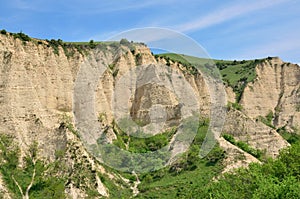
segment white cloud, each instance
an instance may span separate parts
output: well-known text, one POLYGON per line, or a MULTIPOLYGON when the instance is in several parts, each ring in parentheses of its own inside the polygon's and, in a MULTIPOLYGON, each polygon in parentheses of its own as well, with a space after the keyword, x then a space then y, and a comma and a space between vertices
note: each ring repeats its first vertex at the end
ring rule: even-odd
POLYGON ((298 56, 300 52, 299 50, 300 48, 300 39, 297 33, 297 32, 292 33, 290 32, 285 33, 287 34, 281 35, 283 36, 279 39, 271 41, 257 45, 249 46, 245 49, 238 52, 240 53, 235 56, 240 58, 238 59, 244 59, 261 58, 271 56, 278 56, 285 61, 298 62, 299 62, 300 56, 298 56))
POLYGON ((276 5, 281 3, 288 2, 285 0, 266 0, 262 1, 255 1, 254 3, 249 1, 246 2, 241 4, 233 5, 214 11, 211 13, 205 16, 199 18, 193 21, 181 24, 176 27, 176 29, 183 32, 187 32, 201 29, 217 24, 227 21, 239 16, 255 11, 276 5))
POLYGON ((144 9, 153 6, 159 6, 167 4, 171 2, 173 0, 168 0, 162 1, 158 0, 146 1, 139 1, 135 0, 135 1, 130 0, 118 1, 104 1, 92 0, 82 1, 77 0, 73 2, 75 0, 67 0, 63 1, 65 5, 70 4, 65 11, 67 11, 71 13, 76 12, 76 14, 92 15, 99 14, 104 14, 109 13, 109 14, 122 11, 127 12, 134 10, 144 9))

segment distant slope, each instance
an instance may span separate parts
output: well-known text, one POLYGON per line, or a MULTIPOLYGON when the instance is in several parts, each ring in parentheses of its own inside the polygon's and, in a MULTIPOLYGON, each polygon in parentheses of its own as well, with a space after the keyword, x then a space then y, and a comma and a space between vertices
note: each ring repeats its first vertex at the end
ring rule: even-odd
MULTIPOLYGON (((211 61, 216 65, 219 70, 223 80, 225 82, 231 87, 236 94, 237 103, 240 99, 243 91, 247 83, 251 82, 256 78, 255 66, 260 63, 266 59, 244 60, 240 61, 220 60, 212 59, 211 61)), ((202 63, 208 59, 200 58, 181 54, 167 53, 155 55, 157 57, 165 58, 167 61, 170 60, 180 63, 186 66, 192 66, 190 67, 196 66, 202 63)))

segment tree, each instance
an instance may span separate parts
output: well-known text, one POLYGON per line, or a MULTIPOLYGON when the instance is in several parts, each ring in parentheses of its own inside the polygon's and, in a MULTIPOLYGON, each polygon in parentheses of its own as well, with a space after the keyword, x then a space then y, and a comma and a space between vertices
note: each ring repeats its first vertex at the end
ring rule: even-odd
POLYGON ((3 31, 2 29, 0 33, 6 35, 7 33, 7 32, 4 28, 3 31))
POLYGON ((123 45, 127 46, 131 44, 130 43, 127 39, 124 38, 120 40, 120 44, 123 45))
POLYGON ((95 40, 90 40, 89 44, 90 48, 94 49, 97 45, 96 44, 94 41, 95 40))
POLYGON ((63 171, 63 164, 61 160, 56 160, 55 162, 47 164, 40 158, 38 158, 38 146, 37 142, 34 142, 30 145, 25 157, 20 165, 20 150, 17 144, 13 142, 15 140, 12 136, 0 134, 0 171, 2 175, 3 180, 10 192, 14 194, 15 198, 29 199, 30 198, 64 198, 64 190, 65 178, 62 176, 58 176, 57 173, 63 171), (45 175, 46 169, 49 175, 45 175), (60 165, 57 169, 56 165, 60 165))
POLYGON ((31 166, 32 168, 32 173, 30 182, 26 189, 25 194, 21 186, 17 180, 15 178, 13 174, 12 177, 12 178, 14 182, 18 188, 23 199, 29 199, 29 192, 32 187, 35 180, 36 175, 36 171, 37 155, 37 150, 38 146, 37 142, 34 142, 29 148, 29 153, 26 158, 26 162, 28 165, 26 166, 31 166))

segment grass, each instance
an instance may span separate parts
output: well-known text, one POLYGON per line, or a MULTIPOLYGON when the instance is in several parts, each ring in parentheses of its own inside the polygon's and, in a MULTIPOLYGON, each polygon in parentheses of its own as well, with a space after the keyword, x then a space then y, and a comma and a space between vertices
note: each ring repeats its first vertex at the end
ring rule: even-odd
POLYGON ((59 55, 59 50, 60 46, 63 49, 64 53, 68 58, 73 56, 77 50, 80 54, 87 54, 89 49, 93 49, 98 46, 102 49, 106 49, 106 46, 110 45, 113 47, 121 43, 118 41, 99 41, 95 42, 92 40, 88 42, 67 42, 63 41, 60 39, 55 40, 55 39, 48 40, 47 38, 44 43, 42 40, 32 38, 25 34, 21 32, 17 33, 8 33, 6 30, 2 29, 4 30, 0 30, 0 34, 5 35, 10 35, 14 37, 14 39, 20 39, 23 43, 25 45, 27 44, 25 43, 30 41, 38 45, 42 45, 46 44, 48 48, 49 47, 53 48, 53 53, 57 55, 59 55))
POLYGON ((241 168, 231 173, 227 173, 219 178, 218 181, 211 183, 203 190, 199 189, 196 193, 194 198, 229 198, 233 199, 246 198, 264 198, 268 199, 273 198, 300 198, 300 172, 299 168, 300 162, 300 145, 299 142, 281 151, 279 156, 276 160, 268 159, 264 164, 254 163, 250 164, 248 168, 241 168))
POLYGON ((38 159, 37 153, 38 147, 36 142, 30 145, 25 157, 21 158, 20 149, 16 143, 13 137, 8 135, 0 134, 0 171, 4 182, 9 191, 12 193, 14 198, 21 198, 25 194, 25 190, 28 189, 30 198, 64 198, 65 196, 64 192, 65 186, 66 177, 57 174, 61 172, 60 168, 55 167, 56 163, 60 164, 59 162, 51 163, 47 163, 41 159, 38 159), (31 181, 33 182, 32 187, 28 188, 31 181), (20 190, 19 191, 18 184, 23 192, 22 194, 20 190))
POLYGON ((132 195, 132 190, 125 186, 119 187, 121 186, 116 185, 116 183, 111 180, 108 176, 104 174, 98 173, 98 176, 100 176, 100 179, 104 185, 109 191, 110 197, 108 198, 115 199, 130 198, 132 195))
MULTIPOLYGON (((223 167, 221 162, 225 156, 225 153, 217 144, 214 148, 206 157, 201 159, 199 156, 200 147, 204 140, 207 132, 209 123, 208 119, 203 118, 199 120, 198 131, 188 151, 181 156, 171 165, 154 171, 138 174, 138 177, 141 182, 137 188, 141 191, 135 198, 191 198, 195 191, 204 187, 212 181, 212 179, 220 173, 223 167)), ((123 149, 136 153, 142 153, 148 151, 156 150, 164 146, 170 139, 175 131, 167 131, 161 134, 159 134, 150 138, 139 138, 131 137, 121 132, 117 129, 115 129, 118 139, 113 143, 123 149)), ((117 187, 113 184, 104 176, 100 177, 104 180, 104 184, 109 187, 109 190, 113 190, 111 197, 116 198, 128 197, 129 191, 117 187)), ((130 180, 131 182, 135 181, 135 177, 130 174, 117 171, 113 172, 118 173, 130 180)), ((111 171, 114 170, 110 168, 107 170, 111 171)), ((115 160, 119 162, 119 158, 115 160)))
POLYGON ((212 178, 220 173, 223 167, 220 163, 225 156, 224 151, 217 146, 208 154, 208 156, 202 159, 199 157, 199 153, 200 147, 205 137, 206 132, 208 127, 205 122, 203 125, 199 127, 198 132, 192 144, 187 152, 185 153, 173 164, 160 170, 139 175, 141 182, 139 186, 140 193, 136 198, 191 198, 195 191, 201 189, 211 182, 212 178))
POLYGON ((259 120, 266 125, 274 129, 275 129, 275 127, 272 122, 272 121, 274 117, 274 115, 272 111, 269 111, 269 112, 265 117, 261 116, 258 117, 259 120))
POLYGON ((146 138, 142 138, 131 136, 126 135, 124 132, 116 133, 117 137, 117 138, 114 142, 115 145, 123 149, 126 149, 126 144, 128 147, 128 151, 136 153, 145 153, 151 151, 155 151, 167 145, 176 131, 176 129, 171 129, 166 131, 150 137, 146 138))
POLYGON ((227 134, 223 134, 223 138, 232 144, 238 147, 244 151, 252 155, 260 160, 262 160, 262 157, 264 153, 260 150, 259 149, 255 149, 249 146, 246 142, 240 141, 236 141, 234 137, 231 135, 227 134))
POLYGON ((187 65, 191 64, 191 63, 187 61, 188 60, 184 58, 184 55, 182 55, 171 53, 163 53, 165 54, 154 55, 157 57, 166 58, 164 59, 169 60, 167 59, 178 62, 184 64, 182 65, 187 65))
POLYGON ((291 133, 286 130, 285 126, 280 128, 279 128, 276 130, 285 140, 291 144, 296 144, 294 143, 300 142, 300 134, 297 134, 297 132, 291 133))
POLYGON ((255 68, 257 64, 261 62, 261 60, 233 61, 229 61, 215 60, 216 64, 219 69, 222 76, 223 81, 226 82, 229 86, 233 88, 233 90, 236 94, 236 101, 239 102, 244 89, 249 82, 253 82, 256 77, 256 75, 255 68))
POLYGON ((227 107, 228 111, 229 110, 233 109, 231 108, 241 111, 243 110, 242 104, 241 106, 240 104, 236 102, 234 103, 228 102, 227 107))
POLYGON ((143 182, 139 187, 141 193, 139 194, 137 198, 189 198, 194 191, 204 186, 210 182, 213 177, 217 175, 219 171, 219 167, 213 166, 214 167, 206 166, 205 161, 201 162, 199 161, 197 169, 190 171, 185 171, 177 175, 171 173, 166 169, 160 172, 163 176, 158 175, 158 179, 151 183, 143 182))

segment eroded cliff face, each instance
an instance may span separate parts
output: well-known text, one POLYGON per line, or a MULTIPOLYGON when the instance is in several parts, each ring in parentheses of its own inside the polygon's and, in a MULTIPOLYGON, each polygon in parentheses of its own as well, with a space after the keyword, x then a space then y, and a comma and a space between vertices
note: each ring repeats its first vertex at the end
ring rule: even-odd
POLYGON ((68 59, 64 54, 61 48, 59 55, 54 54, 52 49, 44 45, 37 45, 32 42, 27 42, 25 46, 19 39, 13 39, 12 37, 1 35, 0 53, 1 53, 0 59, 1 67, 0 85, 1 89, 0 98, 1 131, 7 133, 15 134, 24 149, 34 140, 39 140, 46 146, 42 147, 45 154, 51 155, 56 147, 57 139, 64 141, 64 137, 60 138, 53 130, 59 127, 60 114, 64 112, 71 113, 72 109, 73 89, 73 84, 79 64, 83 57, 78 53, 73 57, 68 59))
POLYGON ((300 95, 300 68, 298 65, 284 62, 278 58, 272 58, 266 60, 260 64, 257 65, 256 70, 257 77, 254 82, 247 85, 242 95, 241 104, 244 108, 245 113, 252 118, 256 118, 259 116, 265 116, 272 111, 274 115, 273 123, 276 128, 286 126, 292 130, 292 127, 300 127, 300 111, 299 107, 300 95))
MULTIPOLYGON (((62 150, 66 151, 65 160, 70 170, 88 168, 86 172, 95 180, 84 184, 76 183, 72 177, 65 191, 70 198, 86 198, 85 187, 92 187, 101 195, 107 197, 111 192, 101 181, 99 174, 107 175, 110 180, 129 182, 105 170, 98 161, 93 158, 85 148, 81 140, 77 137, 76 132, 67 128, 68 124, 74 125, 75 114, 84 102, 74 100, 74 94, 77 78, 83 63, 90 63, 89 66, 97 73, 105 67, 101 76, 80 81, 92 87, 91 100, 95 100, 94 106, 96 115, 92 120, 96 122, 100 131, 106 131, 107 141, 111 143, 116 137, 112 126, 118 106, 112 104, 118 98, 124 97, 115 93, 119 83, 130 71, 144 65, 148 69, 165 66, 166 62, 163 58, 155 59, 148 48, 140 44, 134 44, 134 51, 127 46, 118 46, 123 50, 119 52, 108 46, 100 51, 89 49, 82 53, 75 49, 71 49, 74 53, 68 57, 60 45, 56 54, 51 46, 47 46, 47 42, 24 42, 7 34, 0 37, 0 133, 10 134, 15 136, 24 156, 30 144, 37 140, 39 144, 40 156, 50 162, 54 160, 56 152, 62 150), (82 167, 78 168, 75 166, 82 163, 82 167)), ((255 148, 265 150, 269 156, 276 156, 282 148, 288 146, 287 142, 273 129, 256 120, 257 116, 265 116, 272 110, 275 118, 273 122, 276 127, 289 126, 291 129, 300 125, 300 70, 298 65, 285 63, 278 59, 270 59, 256 66, 257 79, 247 85, 241 98, 242 112, 235 110, 229 111, 224 129, 224 132, 234 135, 237 140, 243 140, 255 148)), ((145 125, 149 123, 153 114, 163 108, 168 112, 166 119, 168 124, 165 128, 178 123, 181 118, 180 101, 170 88, 150 83, 137 88, 132 96, 128 96, 128 112, 135 121, 141 121, 145 125), (147 110, 152 106, 161 106, 151 111, 147 110)), ((182 79, 190 85, 190 90, 185 90, 186 97, 193 96, 196 100, 193 105, 199 109, 203 117, 210 117, 210 95, 204 78, 201 74, 193 75, 183 70, 182 64, 175 62, 170 62, 170 66, 166 70, 170 70, 170 82, 177 82, 182 79)), ((224 162, 227 166, 226 171, 236 166, 243 166, 258 160, 221 138, 219 142, 229 155, 224 162), (243 156, 240 164, 231 161, 238 156, 243 156)), ((235 95, 230 87, 226 88, 228 101, 234 102, 235 95)), ((0 181, 0 189, 9 197, 4 184, 0 181)), ((82 112, 81 119, 89 118, 88 111, 82 112)), ((77 96, 84 96, 86 91, 83 86, 81 93, 77 96)), ((153 79, 158 78, 160 74, 153 74, 153 79)), ((180 88, 179 84, 174 83, 176 89, 180 88)), ((71 173, 70 177, 78 174, 71 173)))
MULTIPOLYGON (((135 44, 135 53, 124 45, 121 54, 109 48, 105 50, 98 51, 87 49, 83 54, 73 48, 73 56, 67 56, 63 48, 59 45, 57 54, 46 42, 30 41, 25 42, 8 35, 0 35, 0 121, 1 133, 13 135, 17 140, 20 147, 22 156, 26 155, 30 144, 38 140, 39 157, 51 162, 55 160, 57 151, 65 151, 65 161, 70 170, 81 170, 85 168, 90 168, 86 172, 90 173, 97 182, 93 184, 92 182, 77 183, 71 178, 65 191, 70 198, 82 198, 87 196, 84 190, 88 187, 95 189, 101 196, 109 196, 109 191, 102 183, 97 172, 108 175, 111 180, 119 179, 103 169, 99 163, 86 151, 80 140, 76 137, 76 133, 66 127, 74 122, 74 90, 77 76, 83 63, 92 60, 90 64, 103 62, 106 68, 102 75, 93 84, 95 88, 95 107, 100 128, 108 131, 107 138, 110 143, 116 137, 112 129, 112 124, 114 117, 114 108, 112 104, 116 82, 125 74, 138 65, 164 65, 163 61, 156 60, 147 47, 139 44, 135 44), (104 60, 99 60, 97 53, 101 54, 104 60), (75 168, 80 164, 83 168, 75 168)), ((176 122, 180 117, 178 109, 178 100, 169 91, 165 91, 163 87, 157 87, 151 84, 139 88, 136 97, 131 99, 132 115, 136 120, 148 121, 149 115, 146 108, 154 104, 161 104, 161 98, 165 101, 164 108, 168 108, 168 123, 176 122)), ((190 83, 196 97, 204 105, 200 108, 205 111, 205 115, 209 114, 209 96, 202 77, 196 78, 189 74, 183 74, 174 62, 170 67, 190 83)), ((6 189, 1 180, 1 191, 8 197, 6 189)), ((72 172, 71 176, 77 176, 72 172)))
POLYGON ((280 150, 285 147, 289 146, 288 142, 283 139, 273 128, 267 126, 260 121, 254 120, 243 113, 237 110, 232 109, 227 112, 227 119, 222 132, 228 133, 234 136, 238 140, 244 141, 244 142, 249 144, 252 148, 259 149, 266 152, 268 156, 274 157, 278 155, 280 150))
MULTIPOLYGON (((71 156, 70 151, 75 150, 73 146, 79 141, 73 139, 74 135, 68 135, 67 131, 60 128, 65 116, 72 116, 72 104, 74 83, 80 63, 84 58, 81 54, 77 52, 71 57, 67 58, 64 53, 63 49, 59 47, 59 55, 55 54, 52 48, 44 44, 39 44, 32 42, 24 42, 7 35, 0 35, 0 66, 1 70, 0 77, 0 118, 1 133, 13 135, 17 140, 20 147, 22 156, 26 154, 29 146, 35 141, 38 142, 40 158, 49 161, 54 161, 56 151, 65 151, 66 155, 65 160, 70 170, 77 161, 83 161, 82 157, 75 159, 71 156)), ((77 189, 71 182, 66 188, 66 192, 73 198, 77 198, 85 195, 84 191, 80 191, 77 184, 77 189)), ((107 195, 106 189, 97 188, 102 195, 107 195)), ((94 164, 94 162, 90 157, 87 164, 94 164)), ((83 154, 76 149, 77 154, 83 154)), ((100 187, 104 185, 99 183, 100 187)), ((10 198, 6 194, 5 197, 10 198)))

